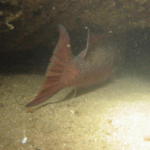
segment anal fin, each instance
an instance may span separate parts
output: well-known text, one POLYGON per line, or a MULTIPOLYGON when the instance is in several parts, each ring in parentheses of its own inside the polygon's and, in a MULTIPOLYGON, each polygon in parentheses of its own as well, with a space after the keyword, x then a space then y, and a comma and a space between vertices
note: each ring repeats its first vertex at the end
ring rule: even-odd
POLYGON ((47 100, 47 99, 55 94, 62 89, 62 86, 58 84, 53 84, 47 87, 43 87, 43 91, 42 89, 37 96, 32 100, 34 101, 32 101, 25 106, 29 107, 34 106, 39 104, 47 100))

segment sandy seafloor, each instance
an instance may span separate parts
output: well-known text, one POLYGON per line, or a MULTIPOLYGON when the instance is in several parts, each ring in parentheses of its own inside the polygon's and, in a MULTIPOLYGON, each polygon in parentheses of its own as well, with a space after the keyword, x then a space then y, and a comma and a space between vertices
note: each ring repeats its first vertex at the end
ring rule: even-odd
MULTIPOLYGON (((36 110, 33 113, 29 113, 25 106, 36 94, 43 80, 44 74, 18 73, 1 74, 0 77, 0 150, 150 150, 150 78, 146 75, 128 71, 123 71, 120 75, 107 84, 94 90, 62 102, 49 105, 36 110)), ((57 99, 61 99, 69 90, 64 90, 49 100, 49 101, 53 101, 57 99)))

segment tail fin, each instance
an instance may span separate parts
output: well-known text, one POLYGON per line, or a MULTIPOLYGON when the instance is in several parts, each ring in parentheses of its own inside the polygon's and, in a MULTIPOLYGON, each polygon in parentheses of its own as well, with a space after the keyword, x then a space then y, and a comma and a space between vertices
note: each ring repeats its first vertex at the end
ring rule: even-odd
POLYGON ((69 62, 73 58, 72 55, 70 43, 70 39, 68 34, 65 28, 61 25, 59 25, 59 39, 55 49, 53 55, 51 59, 51 63, 49 68, 48 69, 46 77, 46 79, 42 88, 36 97, 30 103, 25 106, 29 107, 34 106, 41 103, 45 101, 59 91, 66 86, 61 83, 63 82, 60 82, 62 76, 63 70, 64 72, 65 67, 69 62))

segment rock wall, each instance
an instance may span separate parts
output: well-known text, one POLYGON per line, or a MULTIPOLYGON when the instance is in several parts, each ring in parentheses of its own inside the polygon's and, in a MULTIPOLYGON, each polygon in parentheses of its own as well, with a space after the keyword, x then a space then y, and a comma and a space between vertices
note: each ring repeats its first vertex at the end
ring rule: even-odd
POLYGON ((1 0, 0 3, 0 51, 4 51, 29 50, 39 46, 48 46, 52 41, 57 29, 57 24, 61 23, 65 25, 69 30, 77 30, 85 25, 94 26, 96 25, 97 27, 106 32, 110 32, 109 31, 117 33, 124 32, 136 28, 150 28, 150 16, 149 18, 150 10, 150 0, 62 0, 22 0, 1 0))

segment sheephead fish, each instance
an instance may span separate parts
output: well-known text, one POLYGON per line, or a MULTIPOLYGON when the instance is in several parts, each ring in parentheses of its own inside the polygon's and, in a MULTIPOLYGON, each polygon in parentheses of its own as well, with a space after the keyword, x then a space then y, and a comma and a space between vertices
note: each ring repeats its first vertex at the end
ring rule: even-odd
POLYGON ((25 106, 29 107, 37 105, 45 101, 52 96, 62 89, 68 87, 83 88, 94 85, 101 84, 111 78, 115 71, 118 54, 118 50, 112 47, 112 42, 107 42, 107 40, 103 40, 102 36, 93 35, 89 35, 89 31, 88 33, 87 44, 85 49, 80 52, 77 56, 73 56, 71 48, 70 39, 69 35, 64 26, 63 25, 59 25, 59 39, 56 46, 52 56, 50 60, 50 64, 47 70, 46 78, 41 89, 35 98, 29 103, 25 106))

